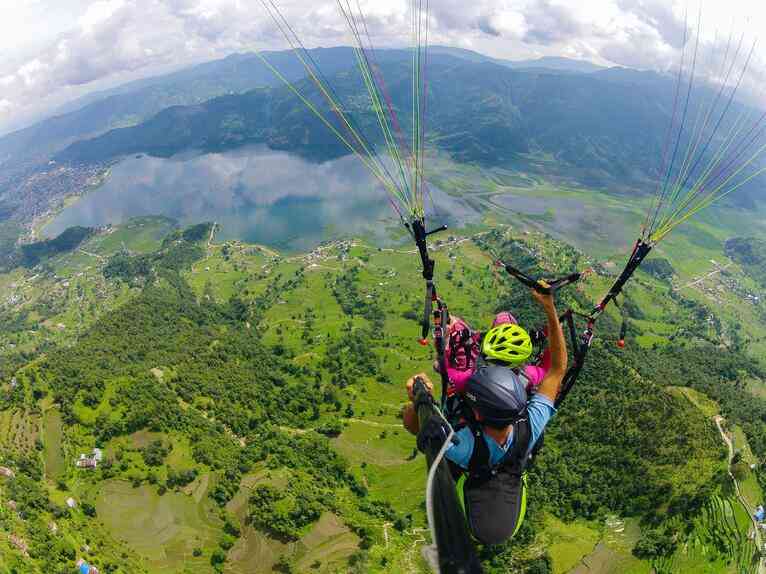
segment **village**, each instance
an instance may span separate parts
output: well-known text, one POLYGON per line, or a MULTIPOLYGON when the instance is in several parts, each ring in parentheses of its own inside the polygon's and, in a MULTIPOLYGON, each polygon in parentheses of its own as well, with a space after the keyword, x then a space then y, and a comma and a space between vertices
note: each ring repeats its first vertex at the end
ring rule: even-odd
MULTIPOLYGON (((83 454, 75 461, 75 466, 79 468, 95 468, 102 459, 102 453, 100 449, 94 448, 90 456, 83 454)), ((7 535, 9 543, 18 550, 23 557, 30 558, 30 547, 28 542, 20 536, 12 532, 7 535)), ((99 568, 90 564, 83 558, 78 558, 75 563, 75 569, 78 574, 100 574, 99 568)), ((6 500, 4 506, 10 511, 16 513, 21 520, 25 520, 24 515, 19 512, 18 505, 15 500, 6 500)), ((17 476, 13 469, 6 466, 0 466, 0 478, 9 479, 13 479, 17 476)), ((76 501, 73 497, 69 497, 65 502, 66 506, 70 511, 76 509, 78 505, 76 501)), ((56 534, 59 530, 58 525, 52 520, 47 527, 52 534, 56 534)), ((87 545, 80 549, 83 553, 91 553, 91 548, 87 545)))
POLYGON ((712 270, 689 282, 674 286, 674 291, 682 291, 686 289, 696 289, 717 305, 723 304, 726 293, 731 293, 737 297, 754 306, 760 306, 763 301, 763 296, 745 287, 737 277, 730 269, 734 265, 730 262, 723 264, 711 259, 712 270))

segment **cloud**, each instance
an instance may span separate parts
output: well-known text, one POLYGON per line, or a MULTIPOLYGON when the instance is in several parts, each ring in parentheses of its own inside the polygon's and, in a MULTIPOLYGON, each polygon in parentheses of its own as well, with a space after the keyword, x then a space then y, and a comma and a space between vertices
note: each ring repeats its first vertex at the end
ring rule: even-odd
MULTIPOLYGON (((240 0, 41 0, 24 4, 32 21, 49 11, 48 29, 67 28, 31 54, 14 53, 18 35, 0 35, 0 121, 35 106, 52 104, 112 82, 148 75, 157 71, 258 48, 285 48, 282 36, 259 2, 240 0)), ((684 30, 694 30, 698 11, 693 0, 687 13, 681 0, 592 0, 574 3, 569 0, 440 0, 430 2, 430 42, 474 48, 493 56, 514 59, 558 55, 588 59, 602 64, 668 70, 676 66, 684 46, 684 30)), ((346 25, 332 0, 274 0, 307 46, 350 44, 351 40, 346 25)), ((730 14, 760 9, 750 20, 734 20, 731 29, 755 28, 766 10, 744 0, 730 0, 726 3, 704 2, 701 54, 709 54, 709 63, 700 65, 703 74, 715 75, 728 34, 730 14), (726 21, 727 29, 715 28, 726 21)), ((409 43, 409 0, 361 0, 369 32, 378 46, 401 46, 409 43)), ((755 77, 762 78, 761 50, 754 59, 755 77)))
POLYGON ((576 13, 566 6, 556 3, 551 0, 542 0, 530 6, 525 13, 525 20, 527 27, 524 37, 525 41, 532 44, 549 45, 568 42, 583 37, 587 29, 587 23, 580 21, 577 17, 576 13))

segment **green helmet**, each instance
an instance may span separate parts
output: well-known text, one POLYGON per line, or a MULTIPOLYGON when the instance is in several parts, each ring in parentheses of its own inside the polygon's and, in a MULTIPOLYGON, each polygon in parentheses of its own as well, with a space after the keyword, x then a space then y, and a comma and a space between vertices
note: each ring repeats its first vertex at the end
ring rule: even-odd
POLYGON ((529 334, 517 324, 507 323, 494 327, 488 331, 484 337, 482 345, 482 352, 488 359, 500 361, 511 367, 518 367, 529 359, 533 351, 532 342, 529 334))

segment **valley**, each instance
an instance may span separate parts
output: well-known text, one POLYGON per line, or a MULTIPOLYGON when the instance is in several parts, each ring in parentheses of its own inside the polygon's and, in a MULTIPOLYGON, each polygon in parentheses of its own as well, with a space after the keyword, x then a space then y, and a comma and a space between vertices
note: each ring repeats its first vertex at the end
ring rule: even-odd
MULTIPOLYGON (((497 312, 509 309, 529 330, 543 325, 544 316, 525 287, 495 264, 505 260, 537 279, 582 272, 580 281, 556 291, 558 311, 569 310, 590 351, 576 385, 545 431, 544 446, 529 467, 526 518, 513 540, 494 546, 475 545, 485 574, 760 574, 766 570, 766 528, 756 515, 766 492, 766 209, 760 123, 766 118, 729 78, 696 78, 685 31, 678 74, 548 57, 515 62, 441 45, 423 59, 420 33, 414 50, 367 50, 352 19, 347 19, 362 47, 313 48, 297 52, 242 53, 88 94, 29 128, 0 137, 0 574, 337 574, 428 574, 431 539, 425 503, 426 461, 402 423, 406 380, 416 373, 433 373, 434 347, 420 343, 427 259, 412 241, 416 229, 448 228, 427 240, 439 296, 474 329, 485 330, 497 312), (595 306, 627 271, 636 271, 606 309, 595 306), (650 256, 633 270, 625 263, 648 245, 650 256)), ((743 56, 727 47, 721 69, 743 56)))
MULTIPOLYGON (((2 275, 4 312, 26 318, 2 335, 4 397, 3 464, 12 466, 17 477, 0 485, 3 508, 18 495, 12 480, 36 480, 47 506, 14 499, 29 511, 23 518, 3 510, 2 529, 33 548, 28 560, 0 539, 4 562, 34 570, 73 563, 70 552, 112 572, 264 572, 287 567, 300 571, 426 572, 419 550, 426 541, 423 506, 424 463, 397 417, 403 401, 402 382, 410 373, 428 369, 430 350, 415 344, 421 292, 415 253, 406 245, 383 249, 358 239, 324 244, 308 254, 281 254, 273 249, 237 241, 211 240, 210 226, 180 233, 169 218, 145 217, 98 231, 70 253, 57 254, 39 266, 2 275), (264 365, 295 393, 295 404, 278 401, 259 378, 264 365), (345 477, 301 498, 290 499, 318 469, 345 477), (299 444, 307 439, 333 455, 317 466, 287 453, 311 453, 299 444), (94 470, 74 468, 74 459, 98 446, 106 461, 94 470), (247 498, 273 496, 273 485, 286 496, 256 512, 247 498), (34 525, 54 520, 57 532, 46 536, 34 525), (56 555, 45 549, 57 540, 71 550, 56 555), (147 260, 148 274, 136 267, 116 261, 147 260), (289 508, 309 512, 307 523, 289 508), (70 497, 79 505, 62 513, 70 497)), ((714 572, 738 572, 757 552, 748 542, 749 521, 725 482, 726 451, 710 413, 676 392, 651 383, 640 362, 673 342, 676 332, 696 333, 678 350, 720 343, 720 334, 689 299, 666 297, 673 289, 667 281, 642 272, 628 292, 642 316, 631 321, 631 349, 617 355, 610 349, 616 318, 606 318, 590 372, 551 429, 549 443, 535 466, 530 529, 517 544, 483 557, 490 573, 494 564, 543 564, 556 574, 598 567, 600 572, 676 572, 703 563, 714 572), (645 514, 669 494, 679 507, 650 527, 645 514), (606 425, 616 451, 604 458, 597 452, 611 448, 588 430, 590 416, 606 425), (628 466, 619 499, 609 493, 616 461, 628 466), (636 463, 650 480, 633 489, 625 481, 636 463), (580 475, 588 473, 590 505, 582 507, 580 475), (647 458, 647 428, 653 428, 659 451, 647 458), (655 434, 672 427, 684 441, 684 447, 655 434), (645 538, 651 533, 658 541, 670 536, 670 554, 645 538), (677 514, 683 507, 695 529, 688 532, 677 514), (605 406, 621 400, 627 419, 605 406), (659 410, 662 422, 647 419, 648 412, 659 410)), ((511 305, 525 321, 539 321, 520 287, 492 274, 484 244, 511 258, 553 273, 587 264, 587 256, 530 227, 485 222, 473 233, 457 230, 434 245, 441 293, 471 324, 482 325, 500 305, 511 305), (489 299, 484 292, 491 285, 498 293, 489 299)), ((579 288, 561 296, 573 302, 603 291, 610 279, 607 265, 579 288)), ((762 373, 754 363, 734 358, 753 392, 760 393, 762 373)), ((762 434, 744 411, 733 415, 759 453, 762 434)), ((744 483, 752 501, 761 499, 758 467, 744 483)), ((730 401, 754 396, 737 381, 730 401)), ((697 383, 665 374, 656 379, 684 386, 697 383)), ((686 367, 697 374, 694 355, 688 354, 686 367)), ((725 270, 745 282, 735 263, 725 270)), ((674 269, 686 264, 669 251, 674 269)))

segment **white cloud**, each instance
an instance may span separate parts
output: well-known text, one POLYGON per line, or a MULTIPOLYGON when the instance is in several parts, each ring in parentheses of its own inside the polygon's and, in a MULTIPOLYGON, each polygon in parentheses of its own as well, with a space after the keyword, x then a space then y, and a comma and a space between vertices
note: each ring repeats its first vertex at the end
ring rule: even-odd
MULTIPOLYGON (((37 107, 56 104, 67 98, 104 85, 177 66, 256 48, 284 48, 284 40, 258 1, 241 0, 0 0, 5 18, 0 25, 0 96, 6 104, 0 111, 0 127, 12 108, 15 115, 37 107), (44 43, 24 41, 29 36, 47 39, 44 43)), ((686 0, 589 0, 576 3, 566 0, 431 0, 430 42, 473 48, 496 57, 515 59, 554 55, 588 59, 599 63, 668 70, 677 64, 683 44, 686 0)), ((747 32, 743 57, 766 12, 766 6, 746 0, 702 0, 701 53, 708 55, 699 70, 709 75, 721 69, 719 53, 723 51, 730 29, 747 32)), ((275 0, 307 46, 350 44, 351 39, 333 0, 275 0)), ((405 45, 409 43, 409 0, 361 0, 369 31, 377 46, 405 45)), ((764 48, 758 48, 753 65, 756 81, 762 78, 764 48)), ((697 6, 694 0, 689 5, 687 29, 696 28, 697 6)))
POLYGON ((107 1, 97 1, 89 7, 79 20, 79 25, 83 35, 91 35, 96 32, 99 27, 105 23, 119 10, 125 6, 124 0, 109 0, 107 1))

